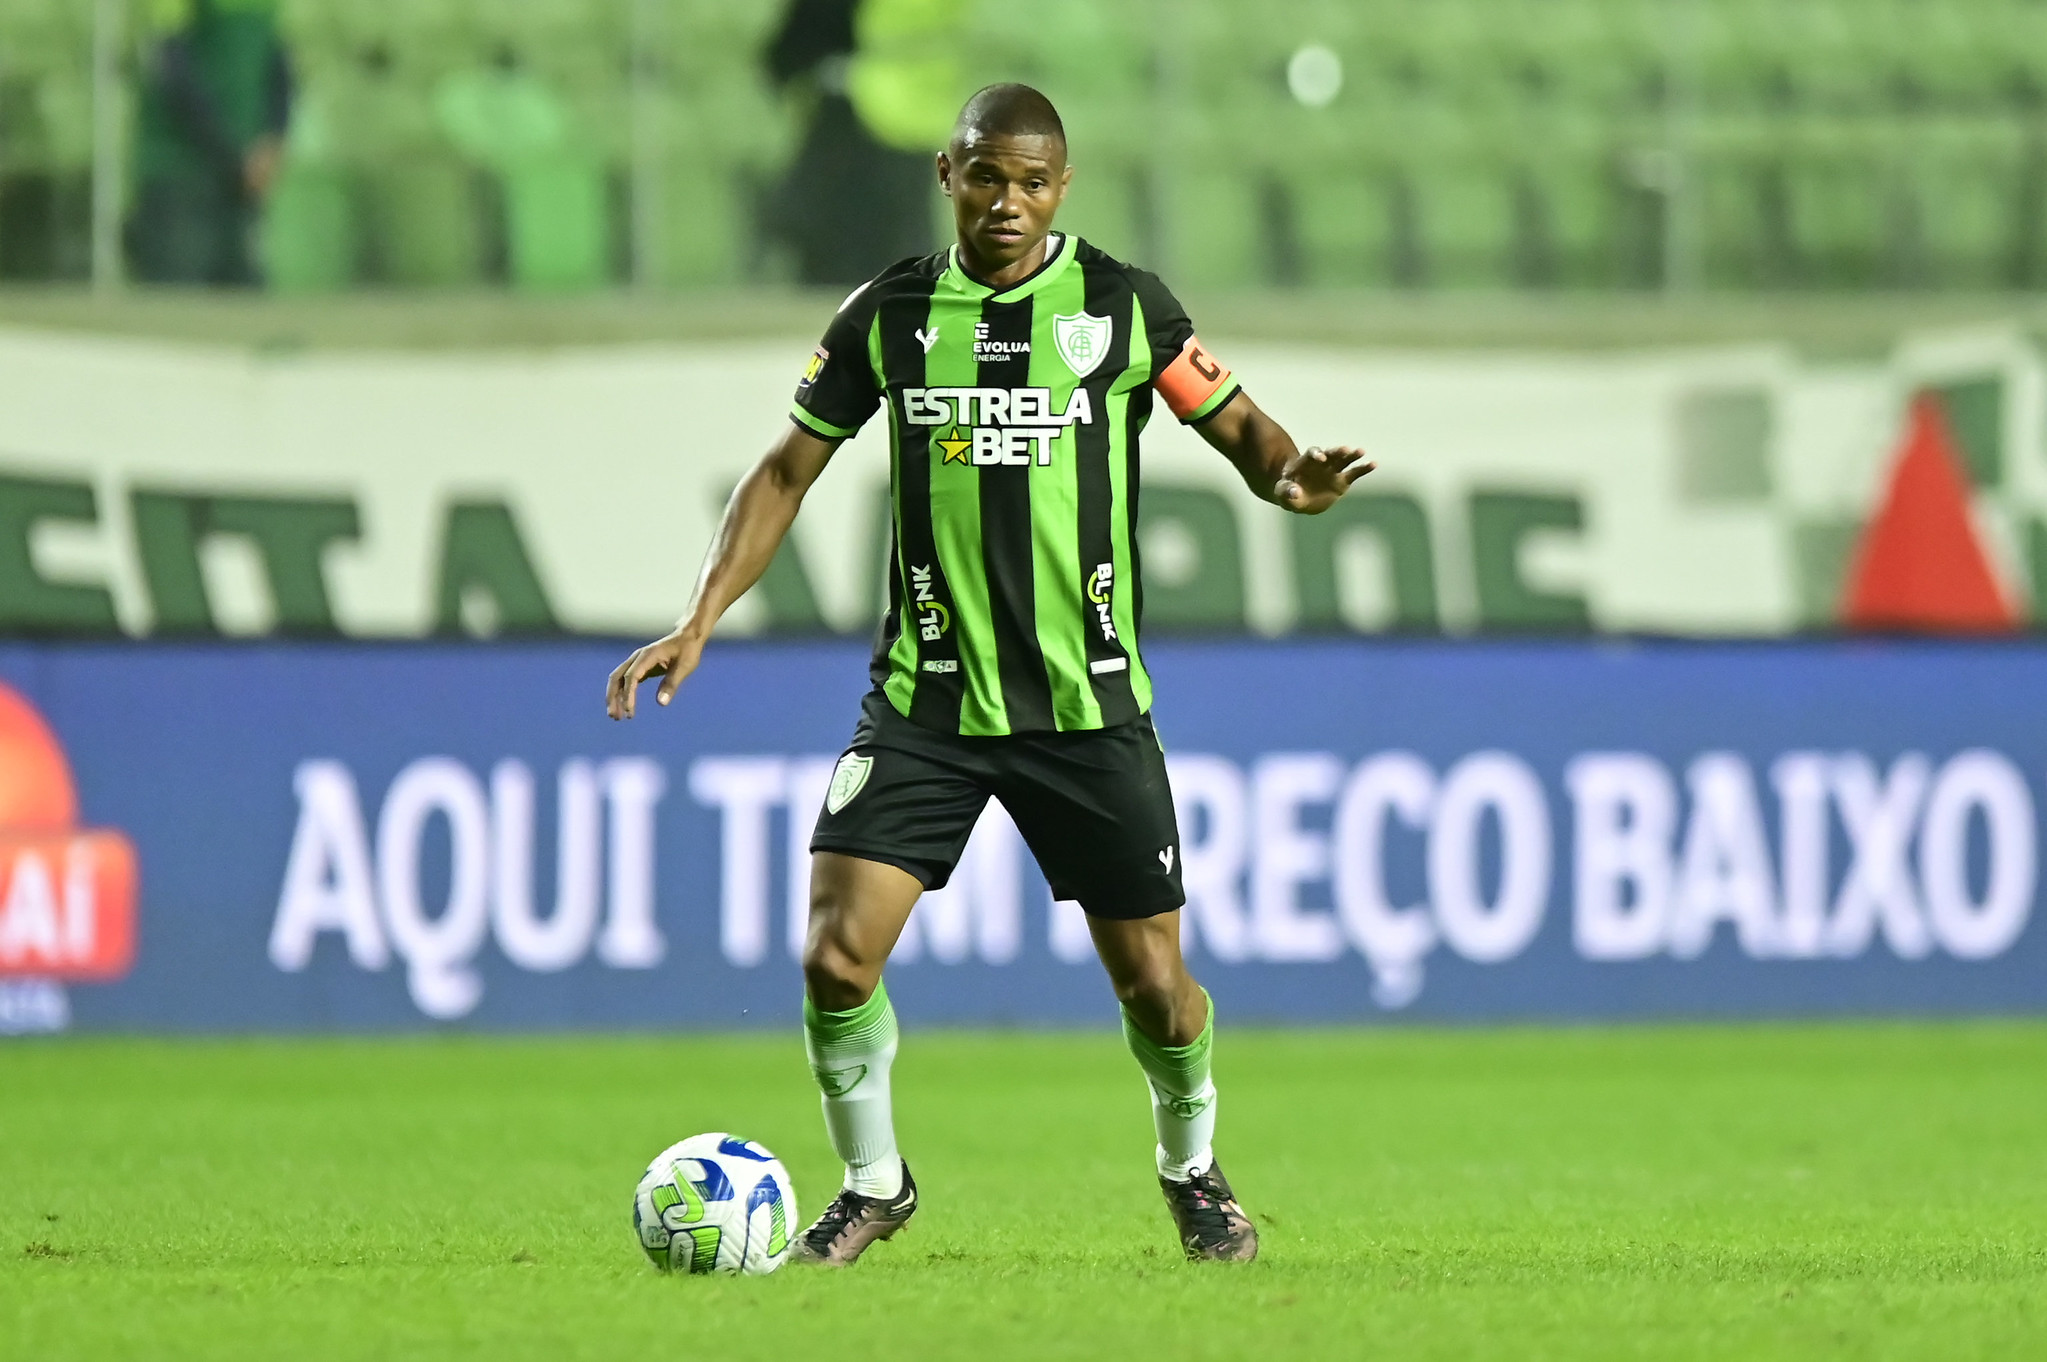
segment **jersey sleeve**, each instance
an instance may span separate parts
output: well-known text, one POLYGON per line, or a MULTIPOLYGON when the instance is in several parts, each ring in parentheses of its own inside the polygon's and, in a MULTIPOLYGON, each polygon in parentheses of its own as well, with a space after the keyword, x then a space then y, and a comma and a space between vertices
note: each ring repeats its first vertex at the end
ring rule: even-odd
POLYGON ((1242 390, 1232 371, 1209 353, 1196 336, 1192 322, 1180 302, 1154 274, 1133 270, 1136 291, 1143 313, 1151 355, 1151 383, 1163 401, 1184 424, 1197 424, 1215 415, 1242 390))
POLYGON ((877 409, 882 395, 870 361, 867 332, 874 320, 875 308, 865 297, 864 287, 846 300, 827 328, 797 384, 790 417, 801 428, 824 439, 842 440, 852 437, 877 409))

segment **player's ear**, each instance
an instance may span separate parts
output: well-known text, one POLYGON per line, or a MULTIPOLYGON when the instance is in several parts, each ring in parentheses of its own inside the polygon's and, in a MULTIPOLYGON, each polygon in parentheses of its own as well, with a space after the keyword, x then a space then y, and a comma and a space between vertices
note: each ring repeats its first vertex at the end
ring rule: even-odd
POLYGON ((951 165, 949 155, 945 152, 940 152, 936 157, 936 171, 941 191, 950 198, 952 192, 950 181, 951 175, 951 165))
POLYGON ((1063 170, 1060 182, 1059 203, 1062 204, 1068 192, 1073 174, 1073 168, 1069 163, 1063 170))

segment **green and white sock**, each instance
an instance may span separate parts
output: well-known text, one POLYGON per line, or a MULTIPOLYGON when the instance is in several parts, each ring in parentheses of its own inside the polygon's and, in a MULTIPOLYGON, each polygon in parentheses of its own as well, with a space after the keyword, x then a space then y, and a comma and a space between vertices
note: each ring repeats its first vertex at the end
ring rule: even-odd
POLYGON ((1210 1076, 1214 1023, 1214 1005, 1203 990, 1209 1013, 1199 1037, 1183 1047, 1163 1047, 1143 1034, 1125 1008, 1121 1016, 1127 1044, 1145 1074, 1151 1091, 1158 1144, 1156 1158, 1159 1176, 1178 1183, 1205 1172, 1213 1162, 1212 1141, 1216 1117, 1216 1091, 1210 1076))
POLYGON ((890 1068, 898 1047, 898 1026, 884 986, 879 984, 866 1003, 844 1012, 821 1012, 806 997, 803 1010, 806 1050, 813 1076, 821 1092, 824 1118, 832 1145, 847 1167, 844 1187, 863 1195, 885 1199, 894 1197, 901 1189, 901 1164, 892 1123, 890 1068))

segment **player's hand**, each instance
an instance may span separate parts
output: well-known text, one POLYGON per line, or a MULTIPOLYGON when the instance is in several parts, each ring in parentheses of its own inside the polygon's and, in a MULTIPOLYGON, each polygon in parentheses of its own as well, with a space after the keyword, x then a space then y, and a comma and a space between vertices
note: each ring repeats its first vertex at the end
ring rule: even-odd
POLYGON ((1329 508, 1358 480, 1375 469, 1376 464, 1366 459, 1362 451, 1349 447, 1318 448, 1305 450, 1288 463, 1275 486, 1274 500, 1285 509, 1301 514, 1317 514, 1329 508))
POLYGON ((681 684, 699 666, 703 647, 703 638, 678 630, 663 638, 638 649, 610 675, 607 690, 607 711, 612 720, 629 719, 635 716, 637 688, 642 681, 659 675, 663 678, 656 692, 657 702, 664 706, 669 704, 681 684))

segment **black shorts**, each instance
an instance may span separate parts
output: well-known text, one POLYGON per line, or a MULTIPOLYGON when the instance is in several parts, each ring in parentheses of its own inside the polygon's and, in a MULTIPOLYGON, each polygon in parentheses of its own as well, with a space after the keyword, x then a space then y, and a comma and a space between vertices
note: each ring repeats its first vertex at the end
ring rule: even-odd
POLYGON ((840 761, 809 847, 814 852, 835 852, 897 866, 933 890, 946 884, 989 797, 1002 803, 1041 866, 1056 898, 1077 900, 1088 913, 1104 918, 1137 919, 1172 911, 1184 904, 1176 818, 1162 750, 1149 715, 1101 730, 970 738, 926 729, 901 716, 882 693, 866 696, 852 742, 840 761))

